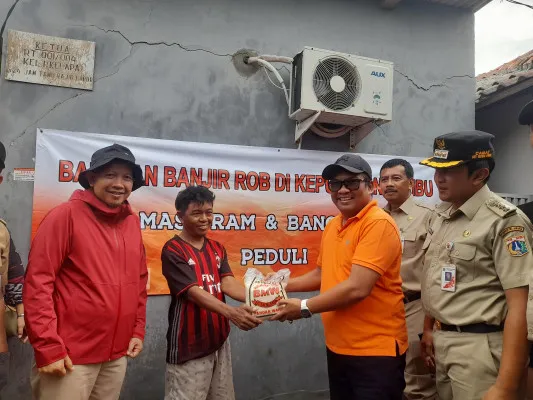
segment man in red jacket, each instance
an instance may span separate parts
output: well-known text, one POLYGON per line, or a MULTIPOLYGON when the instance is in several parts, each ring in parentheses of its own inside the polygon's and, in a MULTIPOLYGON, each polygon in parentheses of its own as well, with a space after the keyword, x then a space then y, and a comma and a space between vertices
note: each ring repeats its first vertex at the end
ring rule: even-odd
POLYGON ((125 355, 134 358, 142 351, 145 329, 147 268, 139 221, 127 201, 129 194, 145 184, 141 168, 128 148, 115 144, 95 152, 91 159, 90 168, 80 174, 79 181, 85 190, 74 191, 69 201, 53 209, 43 220, 33 241, 30 252, 23 298, 28 335, 35 352, 35 365, 32 372, 32 387, 35 400, 115 400, 119 398, 127 364, 125 355))

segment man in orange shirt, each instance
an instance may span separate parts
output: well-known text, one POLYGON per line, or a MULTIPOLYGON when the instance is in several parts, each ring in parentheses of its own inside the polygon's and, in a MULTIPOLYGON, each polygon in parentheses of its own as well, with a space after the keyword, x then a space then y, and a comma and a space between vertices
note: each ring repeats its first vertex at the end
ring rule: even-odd
POLYGON ((271 319, 282 321, 310 317, 314 314, 321 314, 325 332, 331 400, 401 400, 405 384, 404 375, 405 355, 408 345, 400 270, 402 251, 399 231, 392 217, 382 210, 372 198, 373 189, 371 166, 357 154, 346 154, 323 170, 322 176, 327 181, 332 200, 340 212, 326 227, 323 233, 317 268, 303 276, 289 280, 286 290, 292 292, 304 292, 320 290, 320 295, 305 300, 291 299, 283 301, 284 309, 271 319))

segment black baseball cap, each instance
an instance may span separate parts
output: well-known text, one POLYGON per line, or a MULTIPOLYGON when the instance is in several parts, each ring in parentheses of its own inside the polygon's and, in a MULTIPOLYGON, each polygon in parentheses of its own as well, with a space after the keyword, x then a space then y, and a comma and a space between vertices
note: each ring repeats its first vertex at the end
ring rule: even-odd
POLYGON ((529 102, 528 102, 522 109, 519 114, 518 119, 519 124, 524 125, 528 125, 533 124, 533 100, 529 102))
POLYGON ((339 172, 346 171, 357 174, 362 173, 366 173, 371 180, 372 178, 372 170, 370 166, 367 161, 363 159, 360 155, 356 154, 344 154, 335 161, 336 162, 325 167, 322 173, 322 177, 327 180, 333 179, 339 172))
POLYGON ((113 145, 97 150, 91 157, 90 167, 84 171, 79 175, 79 183, 86 189, 91 188, 87 178, 87 171, 93 171, 106 165, 115 160, 125 161, 132 166, 133 176, 133 185, 132 192, 145 185, 141 167, 136 162, 135 158, 130 150, 126 147, 115 143, 113 145))
POLYGON ((5 162, 7 154, 6 153, 6 149, 2 142, 0 142, 0 170, 4 169, 5 167, 5 162))
POLYGON ((458 166, 473 161, 481 159, 494 159, 493 135, 485 132, 484 131, 471 131, 455 132, 439 136, 434 140, 433 153, 433 157, 428 158, 420 162, 420 164, 435 168, 448 168, 458 166))

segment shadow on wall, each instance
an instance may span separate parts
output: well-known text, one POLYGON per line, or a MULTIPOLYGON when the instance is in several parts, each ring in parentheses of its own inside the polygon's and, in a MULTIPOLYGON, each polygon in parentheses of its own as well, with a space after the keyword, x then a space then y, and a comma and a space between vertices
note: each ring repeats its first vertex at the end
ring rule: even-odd
POLYGON ((33 361, 33 352, 32 347, 28 344, 22 344, 18 339, 13 337, 8 339, 10 355, 9 375, 8 384, 0 394, 0 400, 22 400, 31 399, 30 378, 29 380, 33 361))

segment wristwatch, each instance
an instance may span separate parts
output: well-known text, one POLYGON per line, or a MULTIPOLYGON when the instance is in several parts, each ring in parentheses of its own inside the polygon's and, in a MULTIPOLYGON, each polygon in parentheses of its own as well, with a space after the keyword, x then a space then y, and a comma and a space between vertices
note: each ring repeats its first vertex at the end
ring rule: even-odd
POLYGON ((306 299, 301 301, 301 314, 302 318, 309 318, 313 315, 307 306, 307 303, 308 299, 306 299))

